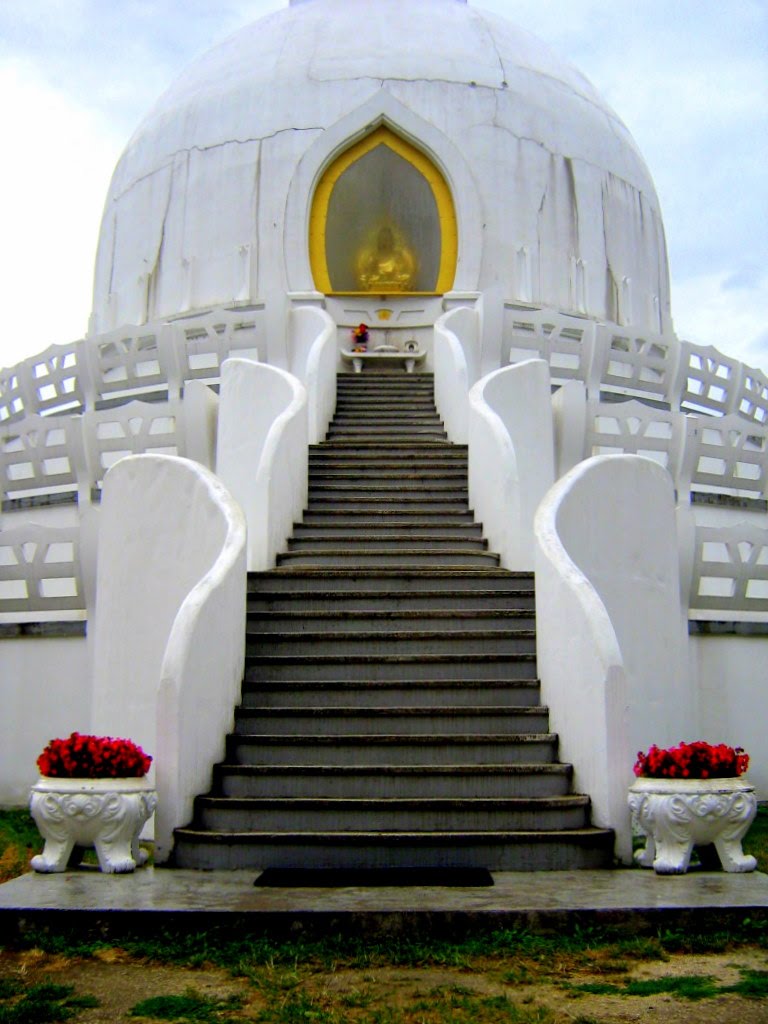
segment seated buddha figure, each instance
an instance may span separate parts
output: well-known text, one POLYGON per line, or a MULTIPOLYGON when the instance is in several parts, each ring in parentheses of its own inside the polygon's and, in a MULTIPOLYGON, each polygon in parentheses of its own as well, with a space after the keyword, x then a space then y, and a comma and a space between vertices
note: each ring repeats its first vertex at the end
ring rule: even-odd
POLYGON ((408 291, 412 289, 417 269, 416 259, 401 237, 397 237, 390 226, 384 225, 377 232, 373 244, 364 246, 357 257, 356 264, 357 283, 360 290, 384 293, 408 291))

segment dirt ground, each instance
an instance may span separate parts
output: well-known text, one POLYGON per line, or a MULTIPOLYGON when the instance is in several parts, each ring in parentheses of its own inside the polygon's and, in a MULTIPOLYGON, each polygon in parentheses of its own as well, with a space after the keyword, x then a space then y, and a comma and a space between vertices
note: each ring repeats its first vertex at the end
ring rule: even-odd
POLYGON ((747 971, 768 973, 768 950, 750 947, 727 953, 699 955, 670 955, 667 959, 628 963, 603 960, 599 954, 576 965, 559 962, 539 977, 531 977, 530 965, 521 967, 512 956, 479 960, 464 968, 418 967, 380 967, 328 970, 307 966, 258 966, 241 978, 214 967, 189 968, 141 962, 118 949, 107 949, 90 959, 73 959, 36 951, 0 952, 0 979, 9 979, 26 987, 43 982, 74 986, 76 996, 94 996, 99 1006, 76 1010, 74 1020, 83 1024, 114 1024, 140 1020, 153 1024, 162 1018, 130 1016, 130 1010, 147 997, 194 994, 211 1002, 240 996, 241 1005, 213 1008, 207 1015, 174 1019, 216 1021, 259 1021, 274 1024, 492 1024, 625 1024, 637 1021, 670 1024, 768 1024, 768 999, 723 992, 696 1001, 669 992, 650 995, 589 994, 566 987, 598 982, 623 987, 627 980, 707 976, 719 987, 737 984, 747 971))

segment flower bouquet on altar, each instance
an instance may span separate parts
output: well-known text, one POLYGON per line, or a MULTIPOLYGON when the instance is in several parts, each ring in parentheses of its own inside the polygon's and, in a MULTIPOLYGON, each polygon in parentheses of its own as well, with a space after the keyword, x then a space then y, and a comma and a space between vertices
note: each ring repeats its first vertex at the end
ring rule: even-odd
POLYGON ((369 334, 366 323, 362 323, 352 330, 352 352, 365 353, 367 349, 369 334))

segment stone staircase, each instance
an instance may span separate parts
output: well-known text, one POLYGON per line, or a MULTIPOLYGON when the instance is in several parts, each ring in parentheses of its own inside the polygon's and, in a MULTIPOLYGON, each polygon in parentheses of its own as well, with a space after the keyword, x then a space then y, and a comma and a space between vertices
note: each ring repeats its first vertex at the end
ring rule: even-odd
POLYGON ((197 798, 193 824, 176 832, 175 864, 195 868, 301 868, 482 867, 501 870, 542 870, 609 866, 612 854, 612 833, 589 826, 589 798, 570 793, 571 767, 557 762, 557 737, 548 732, 548 710, 540 705, 535 663, 533 576, 501 570, 468 509, 466 448, 448 443, 435 408, 431 374, 373 373, 339 375, 337 411, 325 442, 310 451, 309 506, 274 571, 250 575, 244 686, 225 762, 215 767, 211 794, 197 798))

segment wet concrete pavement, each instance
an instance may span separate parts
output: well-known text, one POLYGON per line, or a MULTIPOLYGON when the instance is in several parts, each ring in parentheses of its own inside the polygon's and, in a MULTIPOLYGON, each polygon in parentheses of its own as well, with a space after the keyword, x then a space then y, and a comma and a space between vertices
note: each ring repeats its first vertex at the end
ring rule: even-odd
POLYGON ((338 935, 371 937, 378 934, 459 939, 475 932, 522 926, 536 930, 569 929, 578 926, 605 925, 637 933, 650 933, 662 928, 723 928, 768 920, 768 875, 758 872, 743 874, 697 871, 681 876, 657 876, 653 871, 638 869, 566 872, 494 872, 492 886, 268 887, 257 885, 258 871, 208 872, 141 868, 131 875, 105 875, 94 869, 82 868, 52 875, 28 874, 0 885, 0 935, 10 939, 31 929, 70 929, 116 938, 123 933, 147 932, 165 928, 189 930, 222 926, 229 932, 266 934, 275 938, 338 935))

